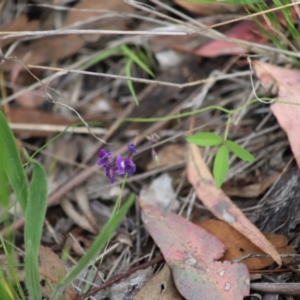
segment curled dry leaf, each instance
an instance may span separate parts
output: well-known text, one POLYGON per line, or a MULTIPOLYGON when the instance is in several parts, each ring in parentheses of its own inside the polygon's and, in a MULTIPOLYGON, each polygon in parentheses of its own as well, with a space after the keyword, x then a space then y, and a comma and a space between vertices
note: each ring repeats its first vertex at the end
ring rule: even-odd
POLYGON ((259 230, 242 212, 225 194, 221 189, 217 189, 212 176, 201 155, 199 147, 189 144, 189 156, 187 174, 188 172, 188 179, 193 186, 198 197, 209 210, 218 218, 226 222, 249 239, 254 244, 260 248, 266 253, 269 254, 280 266, 282 263, 281 258, 274 246, 273 246, 259 230))
POLYGON ((184 298, 189 300, 210 299, 222 299, 239 300, 249 294, 249 287, 250 281, 247 268, 244 264, 232 263, 227 261, 223 262, 215 261, 221 257, 225 249, 224 244, 218 239, 206 231, 178 215, 163 216, 158 208, 151 205, 145 204, 140 198, 140 203, 142 210, 143 221, 152 237, 162 252, 167 263, 172 270, 173 276, 177 289, 184 298))
POLYGON ((278 87, 278 100, 271 105, 271 109, 281 127, 286 133, 288 137, 290 145, 299 169, 300 167, 300 138, 299 134, 300 122, 300 102, 299 98, 300 90, 300 71, 292 70, 275 66, 257 61, 253 63, 256 73, 262 84, 267 87, 275 83, 278 87), (280 101, 286 102, 281 104, 280 101))
POLYGON ((61 206, 64 211, 68 217, 72 219, 74 222, 76 224, 81 228, 86 230, 92 233, 96 234, 97 232, 97 230, 86 216, 78 212, 73 205, 69 199, 65 197, 61 202, 61 206))
MULTIPOLYGON (((246 255, 251 254, 266 254, 261 249, 256 246, 248 239, 237 231, 231 226, 220 220, 209 219, 195 223, 205 229, 212 234, 220 239, 225 245, 227 249, 224 254, 221 260, 233 260, 238 259, 246 255)), ((288 242, 288 238, 283 235, 276 234, 272 233, 266 233, 265 236, 268 240, 277 250, 281 254, 295 254, 296 252, 292 247, 287 246, 288 242)), ((271 258, 251 258, 241 261, 250 269, 261 269, 271 265, 275 261, 271 258)), ((291 262, 292 258, 283 258, 283 262, 286 264, 291 262)))
POLYGON ((183 300, 183 298, 178 292, 173 279, 171 271, 167 264, 165 264, 162 270, 157 274, 152 277, 140 290, 135 296, 132 300, 183 300))

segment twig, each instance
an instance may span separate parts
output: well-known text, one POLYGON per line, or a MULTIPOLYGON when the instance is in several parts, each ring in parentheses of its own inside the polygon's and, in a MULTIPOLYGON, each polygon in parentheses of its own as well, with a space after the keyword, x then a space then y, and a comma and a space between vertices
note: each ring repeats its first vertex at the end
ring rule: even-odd
POLYGON ((164 260, 163 256, 159 256, 145 263, 131 268, 127 271, 124 273, 117 275, 111 279, 107 281, 100 286, 96 288, 91 289, 90 291, 77 297, 76 300, 82 300, 90 296, 92 296, 99 292, 99 291, 104 289, 110 286, 124 278, 139 270, 145 269, 148 267, 161 262, 164 260))
POLYGON ((91 34, 114 35, 112 34, 119 35, 117 34, 124 35, 167 35, 177 36, 180 35, 187 35, 191 32, 177 31, 160 31, 156 30, 148 31, 133 31, 113 30, 109 30, 77 29, 66 29, 64 30, 56 30, 34 31, 20 31, 16 32, 10 31, 0 31, 0 35, 5 35, 0 39, 3 40, 13 37, 32 36, 38 36, 42 37, 51 36, 73 34, 80 35, 91 34))

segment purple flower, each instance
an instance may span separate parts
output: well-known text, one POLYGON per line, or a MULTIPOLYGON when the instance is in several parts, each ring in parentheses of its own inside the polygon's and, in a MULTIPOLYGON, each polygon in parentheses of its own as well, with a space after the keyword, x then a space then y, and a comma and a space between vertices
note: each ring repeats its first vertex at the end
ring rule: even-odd
POLYGON ((126 168, 125 162, 122 156, 121 155, 118 155, 117 159, 116 157, 116 165, 117 169, 115 170, 115 174, 118 175, 123 175, 125 172, 125 166, 126 168))
POLYGON ((112 152, 108 152, 104 149, 100 149, 98 156, 99 156, 98 165, 102 166, 104 171, 106 175, 109 179, 111 183, 114 183, 115 179, 115 177, 119 175, 124 175, 126 172, 128 175, 132 175, 136 170, 136 166, 133 162, 131 156, 137 152, 136 148, 134 144, 129 144, 127 145, 129 152, 129 156, 125 159, 120 155, 119 154, 113 162, 112 156, 112 152))
POLYGON ((128 175, 132 175, 136 170, 136 166, 133 162, 131 158, 127 158, 125 161, 125 169, 128 175))
POLYGON ((112 153, 113 152, 108 152, 104 149, 100 149, 99 153, 98 154, 99 158, 98 163, 98 165, 103 165, 103 166, 110 163, 109 158, 111 157, 112 153))
POLYGON ((128 144, 127 147, 129 151, 133 154, 136 154, 138 152, 134 144, 128 144))

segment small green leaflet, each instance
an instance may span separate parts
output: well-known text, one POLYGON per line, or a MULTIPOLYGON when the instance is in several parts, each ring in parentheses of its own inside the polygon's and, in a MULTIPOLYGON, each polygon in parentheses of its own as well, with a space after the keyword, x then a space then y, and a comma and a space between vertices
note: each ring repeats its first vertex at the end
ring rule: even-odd
POLYGON ((229 153, 228 149, 226 145, 222 145, 218 150, 215 157, 213 169, 213 175, 215 180, 216 188, 220 188, 226 177, 229 167, 229 153))
POLYGON ((223 142, 223 138, 220 136, 214 133, 208 132, 203 132, 201 133, 195 134, 190 136, 186 139, 188 142, 201 146, 205 147, 210 146, 214 146, 219 145, 223 142))
POLYGON ((246 150, 236 143, 229 140, 226 140, 225 142, 227 146, 236 156, 242 160, 249 162, 253 162, 255 161, 255 157, 246 150))

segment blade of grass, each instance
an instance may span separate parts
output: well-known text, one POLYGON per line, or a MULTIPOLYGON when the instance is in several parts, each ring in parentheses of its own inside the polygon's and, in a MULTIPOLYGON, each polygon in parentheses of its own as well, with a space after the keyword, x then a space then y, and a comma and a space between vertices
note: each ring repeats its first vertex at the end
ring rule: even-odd
MULTIPOLYGON (((139 103, 136 95, 135 90, 133 86, 133 82, 129 80, 127 82, 128 87, 133 98, 137 106, 139 103)), ((125 72, 126 76, 131 77, 131 68, 133 60, 130 58, 128 58, 126 64, 125 68, 125 72)))
POLYGON ((132 193, 125 204, 121 207, 119 211, 116 212, 113 218, 111 218, 103 228, 101 232, 96 239, 92 245, 88 250, 84 256, 80 259, 78 263, 64 279, 61 283, 57 285, 52 296, 51 296, 50 300, 56 300, 63 291, 91 262, 95 258, 99 252, 105 245, 119 225, 121 221, 133 203, 135 198, 135 197, 132 193))
POLYGON ((25 215, 28 192, 27 180, 18 149, 15 140, 14 136, 12 131, 8 125, 6 120, 2 112, 0 110, 0 146, 3 150, 3 155, 1 158, 1 164, 2 164, 7 177, 17 197, 17 200, 19 203, 24 216, 25 215))
POLYGON ((32 179, 29 188, 29 193, 27 207, 25 217, 25 227, 24 231, 25 249, 25 261, 26 285, 31 299, 36 300, 42 299, 41 287, 39 277, 39 267, 38 260, 39 250, 47 204, 47 179, 45 171, 42 165, 36 161, 28 158, 33 166, 32 179))
POLYGON ((5 278, 2 270, 0 270, 0 291, 1 299, 4 300, 15 300, 17 299, 13 288, 9 283, 6 278, 5 278))
POLYGON ((117 48, 108 49, 104 51, 95 57, 94 57, 85 63, 86 64, 81 65, 79 69, 81 70, 85 70, 99 62, 104 60, 109 57, 115 54, 120 53, 121 50, 120 47, 115 47, 117 48))
POLYGON ((124 54, 128 56, 133 61, 141 68, 146 72, 153 77, 154 77, 154 74, 146 64, 132 51, 125 45, 123 45, 120 47, 124 54))
MULTIPOLYGON (((1 218, 1 223, 3 222, 5 229, 10 225, 10 223, 8 212, 10 204, 9 201, 8 180, 6 176, 5 171, 2 164, 0 164, 0 205, 3 211, 1 218)), ((4 272, 1 268, 0 271, 0 291, 1 299, 7 300, 13 299, 13 300, 17 299, 15 294, 15 290, 11 282, 6 279, 4 272)), ((9 240, 7 244, 9 247, 7 249, 4 245, 3 247, 4 241, 0 238, 1 244, 1 248, 8 251, 4 251, 7 262, 12 261, 14 256, 14 248, 9 246, 9 245, 14 245, 13 235, 7 235, 9 240)), ((14 274, 13 277, 16 278, 18 277, 12 263, 10 267, 7 269, 11 269, 14 274)), ((4 149, 0 146, 0 157, 4 157, 4 149)))
MULTIPOLYGON (((25 295, 18 278, 17 271, 18 270, 16 266, 15 257, 16 257, 14 252, 13 251, 9 251, 3 238, 1 234, 0 237, 0 239, 1 245, 5 255, 7 262, 7 267, 9 274, 9 279, 10 277, 9 283, 10 285, 15 287, 14 292, 16 289, 19 296, 20 294, 21 299, 24 300, 26 299, 25 295)), ((12 247, 9 248, 13 249, 12 247)))

